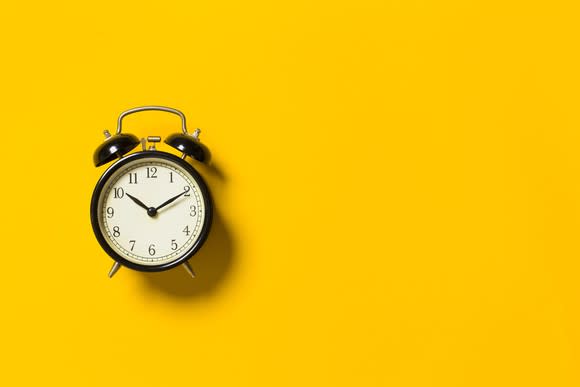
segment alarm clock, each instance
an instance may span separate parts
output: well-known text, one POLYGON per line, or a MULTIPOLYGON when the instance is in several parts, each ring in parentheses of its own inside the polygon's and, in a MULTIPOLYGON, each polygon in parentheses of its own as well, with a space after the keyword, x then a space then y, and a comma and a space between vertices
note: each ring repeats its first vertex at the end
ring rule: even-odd
POLYGON ((90 209, 91 225, 97 240, 105 252, 115 261, 109 273, 110 278, 123 266, 139 271, 150 272, 167 270, 180 265, 194 278, 194 272, 188 260, 198 252, 207 238, 212 222, 212 201, 207 185, 193 166, 186 161, 187 156, 201 164, 209 161, 209 151, 199 140, 200 130, 196 129, 191 135, 187 132, 185 115, 179 110, 162 106, 142 106, 122 112, 118 118, 116 134, 112 135, 104 130, 105 140, 94 152, 93 160, 96 168, 112 162, 100 178, 92 194, 90 209), (127 115, 152 110, 173 113, 181 118, 182 131, 166 137, 165 143, 181 152, 181 157, 157 149, 156 144, 162 141, 160 136, 150 136, 140 139, 132 134, 122 132, 122 121, 127 115), (142 150, 126 155, 141 144, 142 150))

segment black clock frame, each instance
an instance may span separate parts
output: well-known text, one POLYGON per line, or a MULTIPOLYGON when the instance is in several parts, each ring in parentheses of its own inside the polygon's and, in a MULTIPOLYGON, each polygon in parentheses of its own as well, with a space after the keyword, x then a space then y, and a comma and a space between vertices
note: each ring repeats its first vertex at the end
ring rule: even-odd
POLYGON ((139 271, 152 272, 162 271, 170 269, 186 262, 200 249, 206 240, 211 228, 213 216, 213 209, 212 200, 207 186, 205 182, 198 172, 188 163, 184 160, 172 154, 161 151, 151 151, 148 150, 135 153, 122 158, 109 167, 103 174, 99 180, 93 192, 90 208, 90 214, 93 231, 98 241, 101 246, 109 256, 122 265, 139 271), (114 172, 129 162, 135 160, 146 158, 157 158, 173 162, 179 165, 187 171, 197 183, 199 187, 204 201, 205 209, 205 216, 204 223, 200 231, 200 235, 196 242, 178 259, 161 265, 141 265, 127 260, 118 254, 107 242, 101 231, 98 218, 99 214, 98 204, 100 195, 105 185, 114 172))

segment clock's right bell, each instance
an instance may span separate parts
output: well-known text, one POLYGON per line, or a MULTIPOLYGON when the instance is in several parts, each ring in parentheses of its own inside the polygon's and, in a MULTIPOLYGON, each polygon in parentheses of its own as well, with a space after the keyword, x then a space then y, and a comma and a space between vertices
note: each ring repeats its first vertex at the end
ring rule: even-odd
POLYGON ((198 137, 200 133, 200 129, 196 129, 194 133, 191 135, 184 133, 177 133, 169 135, 165 140, 165 143, 200 162, 207 163, 210 159, 210 153, 208 148, 200 142, 198 137))

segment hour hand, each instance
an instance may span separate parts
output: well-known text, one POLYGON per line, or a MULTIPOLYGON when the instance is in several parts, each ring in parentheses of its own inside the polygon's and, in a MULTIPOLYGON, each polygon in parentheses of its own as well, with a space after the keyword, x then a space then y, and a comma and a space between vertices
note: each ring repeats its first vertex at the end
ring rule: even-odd
POLYGON ((135 197, 127 193, 126 194, 127 196, 138 205, 146 210, 149 210, 149 207, 145 205, 145 204, 135 197))

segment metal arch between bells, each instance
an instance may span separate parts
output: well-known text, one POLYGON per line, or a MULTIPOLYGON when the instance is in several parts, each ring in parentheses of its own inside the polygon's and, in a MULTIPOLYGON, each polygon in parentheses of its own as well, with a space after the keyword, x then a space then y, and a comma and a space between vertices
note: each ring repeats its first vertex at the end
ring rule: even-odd
POLYGON ((125 117, 134 113, 145 111, 161 111, 171 113, 177 115, 181 118, 182 126, 182 130, 184 134, 188 134, 186 126, 186 118, 184 114, 180 111, 176 109, 170 107, 150 105, 151 106, 145 106, 133 108, 125 111, 120 114, 118 118, 116 134, 122 134, 122 121, 125 117))

